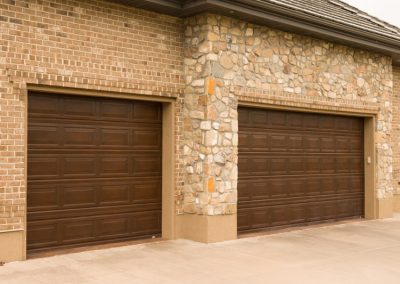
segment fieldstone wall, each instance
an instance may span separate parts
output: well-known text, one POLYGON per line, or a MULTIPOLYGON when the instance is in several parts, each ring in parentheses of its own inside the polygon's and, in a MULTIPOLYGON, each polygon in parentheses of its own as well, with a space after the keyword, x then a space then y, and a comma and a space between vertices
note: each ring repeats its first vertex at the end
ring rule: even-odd
POLYGON ((186 20, 185 43, 185 57, 184 61, 186 81, 184 111, 184 129, 183 133, 184 139, 183 151, 185 172, 184 179, 184 184, 183 212, 210 215, 216 215, 236 213, 237 193, 237 146, 238 140, 237 99, 233 94, 222 89, 223 84, 222 80, 214 80, 210 75, 211 65, 218 57, 212 53, 212 35, 209 30, 208 20, 206 16, 200 16, 186 20))
POLYGON ((237 179, 237 102, 248 102, 322 110, 344 113, 376 114, 376 140, 377 158, 376 185, 378 198, 391 197, 393 189, 392 172, 391 126, 392 118, 392 65, 390 57, 304 36, 298 35, 248 23, 228 17, 208 14, 186 19, 185 42, 185 71, 186 81, 184 115, 185 119, 184 134, 184 165, 186 169, 183 205, 184 212, 213 215, 236 213, 237 179))
POLYGON ((397 211, 400 212, 400 67, 393 67, 393 100, 392 98, 393 105, 393 122, 392 135, 393 157, 393 182, 394 192, 397 196, 397 201, 395 205, 397 211))

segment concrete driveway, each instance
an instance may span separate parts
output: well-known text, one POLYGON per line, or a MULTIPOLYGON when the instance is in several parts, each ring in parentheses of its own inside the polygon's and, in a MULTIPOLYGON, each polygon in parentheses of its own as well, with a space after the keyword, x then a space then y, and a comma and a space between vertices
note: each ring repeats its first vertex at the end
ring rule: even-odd
POLYGON ((238 283, 242 284, 265 283, 316 283, 320 284, 333 283, 400 283, 400 217, 391 219, 371 221, 357 221, 344 224, 307 229, 254 237, 221 243, 208 245, 184 240, 172 241, 165 241, 85 252, 75 253, 6 264, 0 268, 0 283, 21 283, 25 284, 48 283, 77 283, 81 284, 90 283, 138 283, 142 284, 151 283, 183 283, 187 284, 238 283))

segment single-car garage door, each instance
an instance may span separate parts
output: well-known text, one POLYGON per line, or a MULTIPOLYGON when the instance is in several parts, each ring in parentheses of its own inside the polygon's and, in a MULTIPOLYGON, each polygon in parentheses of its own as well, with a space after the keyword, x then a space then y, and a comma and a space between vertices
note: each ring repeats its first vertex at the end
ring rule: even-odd
POLYGON ((28 182, 27 199, 28 203, 27 222, 27 243, 28 251, 33 251, 146 237, 161 234, 161 178, 162 111, 161 104, 137 101, 51 94, 30 93, 28 104, 28 182))
POLYGON ((290 226, 312 224, 312 223, 362 217, 364 213, 364 180, 363 157, 363 122, 362 118, 248 108, 239 108, 239 148, 238 215, 238 232, 245 232, 290 226))

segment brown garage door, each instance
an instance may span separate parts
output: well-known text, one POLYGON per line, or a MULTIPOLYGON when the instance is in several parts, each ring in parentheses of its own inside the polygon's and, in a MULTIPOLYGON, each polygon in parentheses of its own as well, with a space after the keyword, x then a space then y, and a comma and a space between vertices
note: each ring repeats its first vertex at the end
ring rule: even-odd
POLYGON ((239 232, 246 232, 274 228, 310 224, 323 221, 332 221, 350 218, 358 218, 363 216, 364 208, 363 139, 363 118, 348 117, 246 108, 239 108, 239 141, 238 228, 239 232))
POLYGON ((161 169, 162 111, 161 104, 127 100, 30 93, 28 108, 28 199, 27 243, 29 251, 81 245, 153 236, 161 234, 161 169))

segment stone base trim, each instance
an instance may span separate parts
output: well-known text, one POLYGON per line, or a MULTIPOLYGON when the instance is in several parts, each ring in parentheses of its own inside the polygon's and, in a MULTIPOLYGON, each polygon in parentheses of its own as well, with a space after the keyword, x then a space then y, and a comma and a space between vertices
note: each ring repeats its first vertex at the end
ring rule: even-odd
POLYGON ((204 243, 211 243, 229 240, 237 239, 237 214, 230 215, 226 215, 210 216, 204 215, 186 214, 178 216, 178 238, 182 238, 204 243))
POLYGON ((393 212, 400 212, 400 194, 394 194, 393 197, 393 212))
POLYGON ((393 217, 393 198, 389 197, 391 198, 377 199, 377 218, 380 219, 389 218, 393 217))
POLYGON ((25 240, 25 231, 16 231, 12 232, 0 232, 0 262, 7 262, 24 260, 26 259, 25 240))

